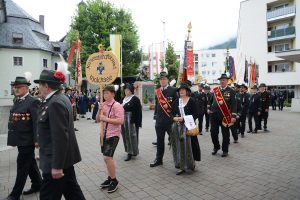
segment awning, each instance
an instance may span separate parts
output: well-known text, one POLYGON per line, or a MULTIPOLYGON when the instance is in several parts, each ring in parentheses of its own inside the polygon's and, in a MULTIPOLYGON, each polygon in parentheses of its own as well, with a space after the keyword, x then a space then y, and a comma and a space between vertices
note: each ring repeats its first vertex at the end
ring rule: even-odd
POLYGON ((300 63, 300 49, 296 49, 294 50, 285 51, 281 52, 277 52, 275 53, 276 57, 278 57, 288 61, 296 62, 300 63))

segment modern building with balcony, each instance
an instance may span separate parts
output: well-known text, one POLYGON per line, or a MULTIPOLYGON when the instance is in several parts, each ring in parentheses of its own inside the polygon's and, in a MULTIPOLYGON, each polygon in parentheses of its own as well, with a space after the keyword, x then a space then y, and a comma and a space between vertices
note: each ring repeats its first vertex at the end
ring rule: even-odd
MULTIPOLYGON (((259 75, 258 82, 260 83, 264 82, 268 85, 269 89, 283 90, 287 96, 291 98, 291 110, 294 111, 300 112, 300 64, 294 59, 287 59, 290 58, 294 58, 295 53, 300 49, 300 17, 298 11, 300 11, 300 0, 267 0, 263 1, 259 0, 244 0, 240 5, 237 45, 237 53, 240 59, 241 60, 250 59, 254 60, 259 67, 259 75)), ((241 75, 239 78, 242 79, 241 75)))

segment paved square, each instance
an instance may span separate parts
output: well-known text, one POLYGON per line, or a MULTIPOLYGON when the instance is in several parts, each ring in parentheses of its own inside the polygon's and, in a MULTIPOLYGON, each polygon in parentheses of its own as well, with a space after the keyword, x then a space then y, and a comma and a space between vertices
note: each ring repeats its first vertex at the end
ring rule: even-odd
MULTIPOLYGON (((174 167, 170 150, 167 145, 164 160, 164 165, 156 168, 150 168, 149 164, 155 158, 156 148, 151 144, 155 139, 154 125, 152 119, 153 111, 144 111, 143 127, 140 131, 140 155, 128 163, 122 160, 126 157, 122 140, 120 140, 115 156, 117 167, 117 176, 120 182, 120 187, 118 191, 110 195, 104 190, 100 190, 99 185, 106 178, 105 167, 99 147, 99 125, 85 119, 76 122, 75 126, 79 129, 77 136, 83 160, 76 167, 77 177, 87 199, 114 199, 118 200, 127 199, 133 200, 138 199, 148 200, 153 199, 177 199, 202 200, 219 199, 225 200, 236 199, 249 200, 272 199, 284 200, 289 199, 300 199, 300 114, 287 111, 271 111, 268 126, 271 132, 255 134, 246 134, 246 138, 241 138, 239 143, 229 145, 229 158, 221 158, 220 154, 216 156, 211 156, 212 145, 209 133, 199 137, 202 154, 202 161, 196 163, 196 172, 179 176, 175 175, 176 171, 174 167)), ((0 200, 8 195, 15 181, 17 149, 16 148, 0 152, 0 200)), ((21 197, 25 200, 38 199, 38 194, 21 197)), ((26 189, 31 185, 28 178, 26 189)), ((1 136, 0 140, 5 139, 1 136)))

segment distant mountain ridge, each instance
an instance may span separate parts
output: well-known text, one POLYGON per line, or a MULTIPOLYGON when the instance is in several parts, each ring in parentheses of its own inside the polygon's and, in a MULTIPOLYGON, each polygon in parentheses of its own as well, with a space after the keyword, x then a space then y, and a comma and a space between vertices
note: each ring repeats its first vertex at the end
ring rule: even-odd
POLYGON ((236 45, 237 37, 233 37, 235 38, 232 38, 224 42, 225 43, 218 44, 214 46, 207 48, 211 50, 212 49, 224 49, 228 48, 233 49, 231 48, 236 48, 236 45))

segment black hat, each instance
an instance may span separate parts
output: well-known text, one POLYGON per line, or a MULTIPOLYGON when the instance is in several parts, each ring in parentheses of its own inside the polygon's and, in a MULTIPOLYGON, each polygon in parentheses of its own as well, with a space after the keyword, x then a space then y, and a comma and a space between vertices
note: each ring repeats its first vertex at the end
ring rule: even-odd
POLYGON ((254 85, 253 86, 251 89, 258 89, 257 85, 256 84, 254 85))
POLYGON ((266 87, 266 84, 265 83, 261 83, 259 86, 259 88, 264 87, 266 87))
POLYGON ((65 76, 62 72, 58 72, 53 70, 43 70, 40 75, 40 78, 38 80, 34 80, 34 83, 38 83, 42 82, 58 84, 63 84, 65 81, 65 76))
POLYGON ((27 85, 28 85, 28 86, 32 84, 24 77, 16 77, 15 81, 11 83, 12 86, 19 85, 24 85, 22 84, 27 85))
POLYGON ((106 85, 103 90, 104 91, 109 91, 115 93, 116 93, 114 85, 106 85))
POLYGON ((210 87, 207 83, 204 87, 204 89, 209 90, 210 90, 210 87))
POLYGON ((70 90, 72 91, 73 89, 70 87, 66 87, 65 90, 66 92, 70 90))
POLYGON ((201 83, 198 85, 198 86, 202 88, 205 88, 205 84, 201 83))
POLYGON ((125 89, 129 89, 130 90, 133 95, 134 93, 134 89, 135 89, 133 85, 129 83, 126 83, 124 87, 124 91, 125 89))
POLYGON ((240 88, 242 85, 243 84, 238 84, 234 83, 234 87, 236 88, 240 88))
POLYGON ((219 79, 218 77, 218 80, 225 79, 230 79, 230 77, 228 77, 226 73, 223 73, 219 79))
POLYGON ((192 87, 192 82, 190 80, 186 80, 185 83, 190 87, 192 87))
POLYGON ((241 87, 245 87, 243 88, 248 89, 248 87, 244 82, 243 84, 242 82, 241 87))
POLYGON ((164 78, 164 77, 168 78, 168 73, 164 71, 160 72, 159 78, 164 78))
POLYGON ((191 93, 191 90, 189 86, 187 85, 189 84, 184 83, 183 82, 177 90, 179 92, 180 89, 185 89, 189 92, 191 93))

